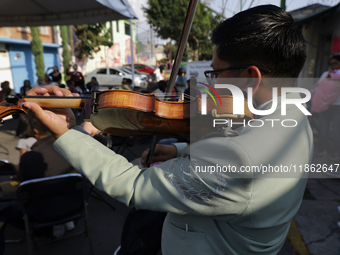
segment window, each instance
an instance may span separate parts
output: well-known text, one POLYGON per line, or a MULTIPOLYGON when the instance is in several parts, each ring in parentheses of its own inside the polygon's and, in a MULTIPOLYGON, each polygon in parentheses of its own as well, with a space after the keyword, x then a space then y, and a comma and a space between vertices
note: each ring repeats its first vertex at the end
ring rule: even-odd
POLYGON ((40 28, 40 34, 47 35, 49 35, 49 27, 45 26, 41 27, 40 28))
POLYGON ((119 75, 120 72, 114 69, 108 69, 110 70, 110 74, 113 75, 119 75))
POLYGON ((97 74, 107 74, 107 69, 105 68, 103 69, 99 69, 97 72, 97 74))
POLYGON ((125 33, 126 35, 130 35, 130 25, 126 23, 125 24, 125 33))
POLYGON ((119 32, 119 21, 117 21, 116 23, 117 29, 118 34, 119 32))
POLYGON ((30 33, 31 31, 30 32, 30 27, 26 26, 28 27, 19 27, 18 30, 22 32, 25 32, 30 33))

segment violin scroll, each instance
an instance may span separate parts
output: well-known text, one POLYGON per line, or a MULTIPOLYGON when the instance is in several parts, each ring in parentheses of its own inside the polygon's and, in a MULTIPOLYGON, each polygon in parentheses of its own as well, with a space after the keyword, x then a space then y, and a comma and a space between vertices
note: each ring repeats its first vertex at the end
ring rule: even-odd
POLYGON ((6 97, 6 101, 1 102, 0 105, 0 120, 10 115, 13 115, 13 118, 15 118, 21 113, 27 113, 27 109, 22 106, 23 104, 22 99, 20 99, 15 95, 10 95, 6 97))

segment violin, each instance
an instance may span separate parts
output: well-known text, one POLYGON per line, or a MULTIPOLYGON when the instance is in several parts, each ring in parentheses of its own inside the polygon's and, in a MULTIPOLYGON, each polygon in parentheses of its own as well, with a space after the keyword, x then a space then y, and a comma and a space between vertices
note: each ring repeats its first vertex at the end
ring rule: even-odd
POLYGON ((91 122, 98 129, 106 133, 117 136, 140 136, 155 135, 178 138, 179 140, 186 141, 194 140, 198 137, 212 129, 212 120, 215 118, 232 118, 238 122, 244 119, 248 120, 253 118, 253 114, 249 111, 247 102, 245 99, 245 116, 237 116, 232 114, 232 97, 227 95, 221 96, 222 105, 215 105, 212 99, 207 98, 207 115, 201 115, 201 98, 198 97, 191 101, 187 102, 183 102, 167 101, 159 99, 155 94, 146 94, 138 92, 125 90, 108 90, 104 91, 93 91, 91 97, 59 97, 53 96, 47 97, 41 96, 25 97, 21 99, 15 96, 9 96, 5 101, 0 103, 0 119, 13 114, 25 113, 28 111, 23 106, 24 102, 34 102, 44 108, 79 108, 83 109, 84 119, 91 122))

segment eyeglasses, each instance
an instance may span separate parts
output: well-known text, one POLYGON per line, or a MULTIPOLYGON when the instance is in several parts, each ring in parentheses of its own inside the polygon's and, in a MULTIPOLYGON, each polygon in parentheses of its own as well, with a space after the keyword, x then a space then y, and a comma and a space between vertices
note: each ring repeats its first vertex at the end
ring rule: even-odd
MULTIPOLYGON (((233 66, 225 68, 214 70, 205 71, 204 74, 208 82, 212 85, 215 83, 215 79, 219 78, 218 77, 218 73, 223 71, 232 70, 245 69, 253 65, 241 65, 239 66, 233 66)), ((258 69, 262 72, 269 73, 272 72, 268 69, 258 67, 258 69)))

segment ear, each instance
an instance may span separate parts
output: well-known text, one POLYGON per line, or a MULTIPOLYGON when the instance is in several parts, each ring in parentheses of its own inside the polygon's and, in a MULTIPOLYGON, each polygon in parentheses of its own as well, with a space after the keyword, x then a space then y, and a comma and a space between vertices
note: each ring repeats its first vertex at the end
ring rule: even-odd
POLYGON ((34 136, 37 138, 39 135, 39 131, 37 129, 33 129, 34 136))
POLYGON ((253 93, 258 89, 261 82, 262 75, 259 69, 255 66, 251 66, 247 68, 248 77, 251 78, 251 84, 249 84, 253 89, 253 93))

